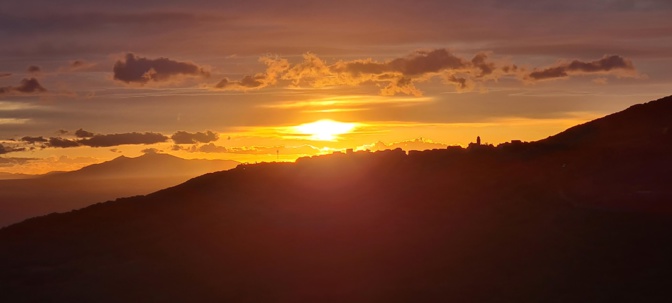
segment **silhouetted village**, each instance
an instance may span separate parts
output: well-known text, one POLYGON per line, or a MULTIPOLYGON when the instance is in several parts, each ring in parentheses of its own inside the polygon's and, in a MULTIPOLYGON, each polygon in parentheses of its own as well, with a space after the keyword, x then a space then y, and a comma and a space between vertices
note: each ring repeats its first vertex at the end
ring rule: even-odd
POLYGON ((672 209, 672 136, 668 130, 672 123, 672 98, 668 97, 568 129, 564 132, 536 142, 514 141, 496 146, 482 143, 479 137, 465 149, 456 145, 443 149, 405 152, 400 149, 374 152, 356 151, 298 159, 295 163, 261 163, 208 174, 146 196, 122 198, 70 212, 31 219, 0 230, 0 302, 486 302, 668 302, 670 297, 672 209))

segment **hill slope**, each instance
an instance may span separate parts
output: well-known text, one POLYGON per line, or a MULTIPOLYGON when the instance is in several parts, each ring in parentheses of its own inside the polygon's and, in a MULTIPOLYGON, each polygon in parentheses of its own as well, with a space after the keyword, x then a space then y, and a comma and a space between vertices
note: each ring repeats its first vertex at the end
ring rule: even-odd
MULTIPOLYGON (((657 141, 618 147, 603 162, 604 154, 580 144, 549 148, 545 142, 527 145, 517 151, 492 149, 446 150, 406 153, 400 150, 372 153, 337 154, 285 163, 243 165, 229 171, 208 174, 147 196, 120 199, 67 213, 32 219, 0 230, 0 301, 23 302, 57 301, 244 302, 668 302, 672 274, 672 243, 668 240, 672 233, 670 189, 659 184, 671 184, 669 154, 651 152, 655 147, 668 148, 657 141), (655 195, 621 195, 639 187, 656 189, 655 195), (630 178, 650 174, 651 178, 630 178), (588 180, 597 186, 585 186, 588 180)), ((600 132, 610 132, 609 127, 600 127, 600 132)))

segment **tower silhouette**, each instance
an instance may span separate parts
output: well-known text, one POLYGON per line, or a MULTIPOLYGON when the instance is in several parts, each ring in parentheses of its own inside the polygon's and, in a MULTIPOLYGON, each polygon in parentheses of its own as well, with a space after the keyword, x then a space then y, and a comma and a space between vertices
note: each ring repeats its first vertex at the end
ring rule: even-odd
POLYGON ((477 136, 476 143, 476 145, 481 145, 481 140, 480 136, 477 136))

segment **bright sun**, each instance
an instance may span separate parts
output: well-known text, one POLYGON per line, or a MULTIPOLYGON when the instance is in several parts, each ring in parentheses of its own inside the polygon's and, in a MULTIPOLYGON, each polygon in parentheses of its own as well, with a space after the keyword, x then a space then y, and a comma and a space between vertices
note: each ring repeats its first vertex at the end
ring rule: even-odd
POLYGON ((339 135, 351 132, 356 126, 356 123, 347 123, 330 120, 320 120, 315 122, 303 124, 296 126, 295 129, 298 133, 306 135, 311 135, 310 140, 326 141, 335 141, 339 135))

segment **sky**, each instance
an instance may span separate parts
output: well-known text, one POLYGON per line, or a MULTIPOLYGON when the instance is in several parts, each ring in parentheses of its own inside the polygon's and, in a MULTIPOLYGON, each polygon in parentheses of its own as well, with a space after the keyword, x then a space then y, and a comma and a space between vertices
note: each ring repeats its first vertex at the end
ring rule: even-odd
POLYGON ((376 150, 389 148, 426 149, 469 144, 479 135, 484 143, 496 144, 514 140, 532 141, 542 139, 575 125, 645 102, 672 94, 672 2, 665 0, 609 0, 521 1, 517 0, 395 1, 270 1, 189 1, 5 0, 0 12, 0 172, 35 174, 76 169, 123 155, 133 157, 158 151, 185 158, 230 159, 244 162, 283 161, 350 148, 376 150))

